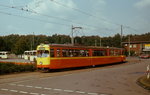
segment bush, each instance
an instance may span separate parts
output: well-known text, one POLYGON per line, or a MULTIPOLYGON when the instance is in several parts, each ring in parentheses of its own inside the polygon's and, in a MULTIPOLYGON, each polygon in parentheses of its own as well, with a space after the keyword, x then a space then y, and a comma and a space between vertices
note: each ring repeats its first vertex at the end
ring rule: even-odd
POLYGON ((20 72, 31 71, 35 71, 36 69, 35 64, 21 64, 17 65, 19 64, 7 63, 0 63, 0 75, 3 74, 7 74, 16 72, 20 72))

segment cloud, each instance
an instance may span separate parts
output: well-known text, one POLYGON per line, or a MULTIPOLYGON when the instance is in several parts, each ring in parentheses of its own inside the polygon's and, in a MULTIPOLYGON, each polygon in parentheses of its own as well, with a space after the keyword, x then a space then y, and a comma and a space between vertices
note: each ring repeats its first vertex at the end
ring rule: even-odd
MULTIPOLYGON (((66 8, 61 6, 59 3, 56 3, 60 1, 57 0, 35 0, 31 1, 28 5, 27 4, 28 8, 40 13, 57 13, 64 12, 69 10, 69 7, 66 11, 66 8)), ((70 7, 76 7, 76 6, 73 2, 72 0, 62 0, 61 2, 66 5, 70 7)))
POLYGON ((135 3, 135 5, 134 6, 141 9, 141 8, 145 8, 150 7, 150 0, 140 0, 139 2, 135 3))

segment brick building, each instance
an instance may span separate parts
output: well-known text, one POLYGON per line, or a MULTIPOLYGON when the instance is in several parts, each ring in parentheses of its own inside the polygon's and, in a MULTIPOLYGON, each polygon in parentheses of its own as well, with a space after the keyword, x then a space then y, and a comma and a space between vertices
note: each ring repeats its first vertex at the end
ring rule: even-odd
POLYGON ((132 55, 140 55, 142 53, 149 53, 150 55, 150 41, 136 41, 132 42, 133 41, 129 42, 122 42, 123 47, 127 50, 128 53, 130 51, 131 56, 132 55), (133 54, 131 54, 131 53, 132 53, 133 54))

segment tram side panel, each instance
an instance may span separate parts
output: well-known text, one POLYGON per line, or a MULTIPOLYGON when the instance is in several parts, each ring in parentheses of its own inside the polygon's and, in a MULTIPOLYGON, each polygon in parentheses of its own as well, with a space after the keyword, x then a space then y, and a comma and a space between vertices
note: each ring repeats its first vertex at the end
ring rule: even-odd
POLYGON ((50 65, 50 69, 55 69, 68 68, 78 67, 89 66, 91 65, 91 59, 89 58, 71 58, 67 57, 69 58, 58 58, 60 59, 53 58, 55 59, 52 58, 50 62, 51 64, 50 65))
POLYGON ((106 56, 104 57, 94 57, 80 58, 51 58, 50 62, 49 69, 59 69, 66 68, 81 67, 87 66, 98 65, 110 64, 115 63, 113 64, 120 62, 124 61, 122 60, 124 59, 120 56, 106 56))

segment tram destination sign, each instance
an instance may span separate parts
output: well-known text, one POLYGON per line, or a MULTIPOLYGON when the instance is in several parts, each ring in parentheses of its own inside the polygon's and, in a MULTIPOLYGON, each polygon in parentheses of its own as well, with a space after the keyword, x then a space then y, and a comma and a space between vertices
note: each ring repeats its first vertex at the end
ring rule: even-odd
POLYGON ((45 47, 39 47, 39 50, 45 50, 45 47))
POLYGON ((150 44, 145 44, 145 49, 150 49, 150 44))

